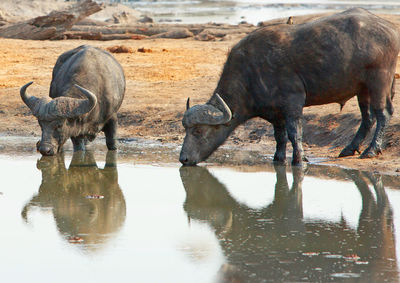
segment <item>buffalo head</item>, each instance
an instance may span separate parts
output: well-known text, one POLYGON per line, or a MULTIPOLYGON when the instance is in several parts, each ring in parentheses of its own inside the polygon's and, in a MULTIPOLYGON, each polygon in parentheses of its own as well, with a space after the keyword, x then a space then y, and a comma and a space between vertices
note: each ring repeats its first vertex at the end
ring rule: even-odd
POLYGON ((76 119, 91 111, 97 105, 97 99, 95 95, 88 90, 76 85, 74 85, 76 89, 86 97, 86 99, 81 99, 69 97, 58 97, 51 100, 30 96, 26 93, 26 89, 34 82, 30 82, 20 88, 20 94, 23 101, 30 109, 35 117, 37 118, 42 131, 42 136, 40 142, 37 143, 37 148, 40 153, 47 156, 53 155, 59 151, 68 138, 70 138, 70 130, 67 124, 67 119, 76 119))
POLYGON ((216 106, 209 104, 197 105, 190 107, 188 98, 186 109, 183 118, 182 123, 185 129, 186 133, 179 160, 184 165, 195 165, 204 160, 220 145, 225 141, 231 130, 229 123, 232 118, 231 110, 221 97, 217 94, 215 94, 215 98, 216 106))

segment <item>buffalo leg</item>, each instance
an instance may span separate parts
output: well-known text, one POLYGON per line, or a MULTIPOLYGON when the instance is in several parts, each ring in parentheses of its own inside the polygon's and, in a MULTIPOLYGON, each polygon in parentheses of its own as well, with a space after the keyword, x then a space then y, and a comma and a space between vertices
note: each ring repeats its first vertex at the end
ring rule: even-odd
POLYGON ((103 129, 106 139, 106 143, 108 150, 115 150, 117 149, 116 144, 116 140, 117 122, 117 118, 115 114, 113 117, 108 120, 103 129))
POLYGON ((273 161, 275 162, 284 163, 286 159, 286 146, 288 138, 287 137, 287 133, 284 125, 278 124, 273 124, 274 130, 274 135, 276 142, 276 150, 273 161))
POLYGON ((351 143, 346 146, 341 152, 339 155, 339 157, 353 156, 356 151, 359 152, 359 147, 367 135, 370 131, 372 127, 375 122, 375 118, 371 111, 369 106, 370 105, 361 103, 359 97, 359 106, 361 113, 362 118, 360 126, 355 136, 351 142, 351 143))
POLYGON ((85 149, 85 140, 84 138, 76 137, 71 137, 72 142, 73 144, 73 148, 74 152, 79 151, 84 151, 85 149))
POLYGON ((386 109, 384 110, 376 109, 378 110, 374 110, 377 122, 376 129, 374 136, 368 148, 361 154, 360 158, 370 158, 375 156, 379 154, 381 154, 383 138, 385 130, 391 117, 391 115, 386 109))
POLYGON ((289 140, 290 140, 293 148, 293 152, 292 165, 302 165, 303 160, 304 161, 309 161, 305 158, 302 145, 302 126, 301 119, 288 118, 287 120, 286 118, 286 128, 289 140))
POLYGON ((383 89, 373 89, 374 86, 378 86, 383 85, 386 79, 385 74, 378 74, 376 83, 371 88, 374 90, 370 93, 379 94, 381 95, 377 95, 371 96, 371 105, 378 107, 372 109, 375 115, 377 123, 375 133, 373 138, 368 148, 361 154, 360 158, 370 158, 375 156, 381 154, 382 148, 383 139, 386 128, 394 111, 392 100, 394 96, 395 92, 395 79, 393 76, 391 79, 390 89, 387 90, 383 89), (388 93, 385 98, 382 99, 382 93, 388 93), (379 77, 383 82, 379 84, 379 77))

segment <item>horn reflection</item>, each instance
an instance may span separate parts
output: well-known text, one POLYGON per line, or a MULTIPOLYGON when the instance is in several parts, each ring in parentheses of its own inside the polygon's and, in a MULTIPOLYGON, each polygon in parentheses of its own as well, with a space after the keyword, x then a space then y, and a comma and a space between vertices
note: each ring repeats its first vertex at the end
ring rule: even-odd
POLYGON ((106 163, 103 169, 98 168, 92 152, 88 151, 80 151, 73 154, 69 169, 65 168, 64 154, 48 157, 43 156, 37 163, 37 167, 42 173, 42 181, 37 195, 32 198, 22 210, 22 217, 29 223, 29 212, 34 206, 43 209, 51 209, 58 229, 63 238, 73 244, 77 244, 85 250, 94 251, 101 247, 121 229, 125 220, 126 212, 126 206, 124 197, 118 183, 116 151, 108 151, 106 158, 106 163))
POLYGON ((231 195, 226 187, 204 167, 181 167, 180 174, 186 193, 184 209, 190 219, 208 223, 215 232, 227 261, 221 268, 218 274, 218 282, 259 282, 260 278, 268 279, 272 282, 297 281, 327 282, 335 280, 335 276, 359 276, 369 282, 398 282, 392 211, 380 176, 350 171, 346 172, 354 182, 362 198, 362 209, 358 222, 358 229, 350 228, 343 219, 338 223, 326 221, 310 221, 303 218, 303 205, 302 186, 304 171, 297 167, 292 167, 293 183, 289 187, 285 166, 274 166, 276 174, 275 194, 272 203, 260 209, 253 209, 239 202, 231 195), (376 196, 375 200, 367 182, 372 183, 376 196))

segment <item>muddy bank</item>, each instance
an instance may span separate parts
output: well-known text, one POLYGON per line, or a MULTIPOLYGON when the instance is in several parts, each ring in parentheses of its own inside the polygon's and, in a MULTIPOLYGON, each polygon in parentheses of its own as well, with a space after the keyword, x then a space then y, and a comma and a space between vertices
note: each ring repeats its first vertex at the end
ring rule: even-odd
MULTIPOLYGON (((129 163, 133 164, 174 167, 179 164, 178 160, 180 149, 180 145, 173 143, 165 143, 158 141, 139 138, 119 138, 118 163, 129 163)), ((201 165, 211 169, 213 166, 229 168, 241 172, 276 172, 274 163, 272 162, 273 154, 266 154, 262 151, 243 148, 239 151, 236 146, 228 145, 224 145, 209 158, 206 162, 201 165)), ((342 166, 337 166, 329 158, 311 157, 308 164, 304 168, 305 175, 327 180, 332 179, 340 181, 349 181, 355 172, 353 169, 343 170, 342 166)), ((40 154, 36 152, 35 145, 37 138, 24 136, 0 136, 0 155, 4 158, 11 158, 23 156, 36 156, 40 159, 40 154)), ((382 181, 382 184, 385 188, 400 189, 400 178, 395 174, 389 174, 373 172, 367 168, 355 173, 368 179, 372 178, 378 182, 382 181)), ((96 160, 103 160, 106 152, 105 142, 105 138, 99 138, 89 145, 88 150, 93 153, 96 160)), ((72 144, 69 140, 64 147, 62 155, 69 156, 73 155, 72 144)), ((292 173, 291 166, 286 166, 286 172, 292 173)))

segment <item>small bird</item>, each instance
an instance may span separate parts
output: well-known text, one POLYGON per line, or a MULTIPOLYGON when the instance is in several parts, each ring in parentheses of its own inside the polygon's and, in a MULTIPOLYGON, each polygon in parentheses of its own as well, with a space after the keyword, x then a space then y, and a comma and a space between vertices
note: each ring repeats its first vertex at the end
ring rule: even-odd
POLYGON ((295 24, 293 22, 293 18, 294 17, 290 16, 287 21, 287 24, 291 25, 295 24))

